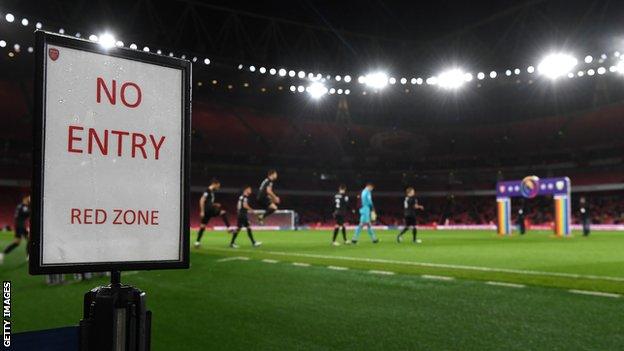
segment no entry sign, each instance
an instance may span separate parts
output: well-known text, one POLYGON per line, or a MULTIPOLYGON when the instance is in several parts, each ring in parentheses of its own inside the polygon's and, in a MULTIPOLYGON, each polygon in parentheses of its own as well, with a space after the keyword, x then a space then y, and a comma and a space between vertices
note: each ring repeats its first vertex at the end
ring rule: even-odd
POLYGON ((188 201, 191 67, 188 61, 122 48, 104 48, 96 43, 43 32, 36 32, 36 118, 34 126, 33 212, 30 269, 32 274, 92 271, 173 268, 188 268, 188 201))

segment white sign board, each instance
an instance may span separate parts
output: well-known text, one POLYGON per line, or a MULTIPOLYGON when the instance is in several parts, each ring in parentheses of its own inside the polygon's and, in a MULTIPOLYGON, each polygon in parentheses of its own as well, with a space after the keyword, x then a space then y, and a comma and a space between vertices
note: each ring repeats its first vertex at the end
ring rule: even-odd
POLYGON ((188 62, 125 49, 113 48, 107 51, 93 43, 42 33, 37 33, 45 36, 38 55, 43 55, 42 97, 44 102, 42 108, 41 160, 37 160, 41 178, 35 191, 41 196, 32 208, 42 211, 32 215, 40 220, 37 227, 37 265, 40 269, 65 267, 63 271, 105 270, 171 268, 188 265, 188 217, 186 199, 187 135, 190 94, 188 62))

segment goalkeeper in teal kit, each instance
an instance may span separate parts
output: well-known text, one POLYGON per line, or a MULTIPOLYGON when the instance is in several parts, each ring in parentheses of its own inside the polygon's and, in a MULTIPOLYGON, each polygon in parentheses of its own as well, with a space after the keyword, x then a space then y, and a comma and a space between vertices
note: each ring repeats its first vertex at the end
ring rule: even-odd
POLYGON ((360 234, 363 226, 366 225, 367 227, 368 235, 370 236, 373 243, 378 243, 379 241, 376 236, 372 228, 372 221, 376 219, 376 215, 373 204, 372 197, 372 191, 374 188, 374 183, 369 182, 362 191, 360 199, 361 203, 361 206, 359 210, 360 216, 360 221, 355 231, 354 237, 352 239, 352 243, 356 244, 359 239, 360 234))

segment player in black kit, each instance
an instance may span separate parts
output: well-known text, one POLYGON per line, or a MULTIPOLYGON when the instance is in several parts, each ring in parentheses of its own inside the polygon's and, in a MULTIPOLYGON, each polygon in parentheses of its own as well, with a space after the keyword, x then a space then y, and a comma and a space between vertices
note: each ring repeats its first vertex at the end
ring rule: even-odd
POLYGON ((338 233, 341 228, 342 234, 344 244, 350 244, 350 241, 348 241, 346 236, 345 219, 349 209, 349 198, 346 192, 346 185, 343 184, 339 186, 338 191, 334 196, 334 205, 333 216, 336 222, 333 234, 332 245, 339 246, 340 244, 336 241, 338 233))
POLYGON ((262 243, 254 240, 251 228, 248 219, 248 212, 253 210, 249 204, 249 197, 252 193, 252 190, 250 186, 245 186, 242 193, 239 197, 237 204, 237 228, 232 234, 230 245, 231 248, 238 248, 238 245, 236 245, 235 241, 239 233, 242 228, 246 228, 248 236, 254 247, 259 247, 262 243))
POLYGON ((405 226, 402 231, 397 235, 397 241, 399 244, 402 240, 402 235, 408 231, 411 226, 412 229, 413 243, 421 243, 421 239, 417 239, 416 212, 418 210, 424 210, 423 206, 418 204, 418 201, 415 195, 415 191, 413 187, 408 187, 406 190, 406 196, 404 200, 403 206, 404 210, 404 218, 405 226))
MULTIPOLYGON (((13 242, 6 247, 2 253, 0 253, 0 263, 2 263, 4 259, 4 255, 9 253, 19 246, 23 238, 28 241, 29 239, 29 233, 26 224, 26 222, 30 216, 31 213, 30 208, 30 195, 25 195, 22 199, 21 203, 17 205, 14 216, 15 232, 15 238, 13 242)), ((28 256, 28 245, 26 245, 26 253, 28 256)))
POLYGON ((258 220, 261 225, 263 225, 265 219, 276 211, 280 202, 280 198, 274 193, 273 188, 273 183, 277 180, 278 176, 277 171, 272 169, 268 171, 267 176, 261 183, 257 197, 258 203, 265 211, 264 213, 258 215, 258 220))
POLYGON ((195 244, 194 244, 196 248, 200 246, 200 242, 206 227, 212 217, 221 216, 222 219, 228 231, 229 231, 230 224, 227 216, 227 212, 223 210, 221 204, 216 202, 216 193, 221 187, 220 181, 216 179, 212 179, 210 184, 203 194, 199 201, 200 209, 200 227, 195 244))
POLYGON ((580 205, 580 209, 579 209, 581 216, 581 217, 583 236, 587 236, 590 234, 591 226, 591 219, 589 209, 589 204, 586 200, 585 197, 581 197, 579 201, 580 205))

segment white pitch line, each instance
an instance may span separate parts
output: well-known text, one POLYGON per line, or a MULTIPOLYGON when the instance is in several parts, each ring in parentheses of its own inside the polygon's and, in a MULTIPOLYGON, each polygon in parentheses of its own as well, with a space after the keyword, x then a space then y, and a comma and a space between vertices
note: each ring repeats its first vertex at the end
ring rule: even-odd
POLYGON ((447 276, 429 275, 422 275, 421 277, 425 279, 439 280, 446 281, 450 281, 455 279, 456 278, 447 276))
POLYGON ((594 291, 578 290, 573 289, 568 291, 571 293, 585 295, 598 296, 603 297, 618 298, 622 296, 620 294, 601 292, 594 291))
POLYGON ((241 256, 238 256, 234 257, 230 257, 219 259, 218 258, 217 262, 226 262, 230 261, 241 260, 245 261, 250 259, 249 257, 241 256))
POLYGON ((298 262, 293 262, 292 265, 300 267, 309 267, 310 265, 311 264, 298 262))
MULTIPOLYGON (((269 251, 263 251, 263 253, 275 255, 312 258, 329 259, 358 262, 381 263, 414 266, 455 269, 489 272, 511 273, 514 274, 542 276, 550 276, 566 278, 581 279, 600 280, 620 282, 624 282, 624 277, 601 276, 556 272, 550 272, 527 270, 473 266, 450 264, 405 261, 392 260, 369 258, 363 258, 339 256, 301 253, 293 252, 269 251)), ((230 251, 229 249, 213 248, 209 248, 209 250, 224 251, 230 251)), ((255 252, 250 250, 239 250, 239 252, 255 252)))
POLYGON ((504 282, 488 281, 485 284, 494 286, 498 286, 516 288, 522 288, 526 287, 525 285, 521 284, 510 283, 504 282))
POLYGON ((333 270, 337 270, 342 271, 350 269, 348 267, 336 266, 327 266, 327 268, 333 270))
POLYGON ((263 259, 262 262, 266 263, 270 263, 275 264, 273 263, 278 263, 279 261, 271 259, 263 259))
POLYGON ((368 271, 370 274, 387 275, 395 275, 395 272, 388 271, 376 270, 370 270, 368 271))

